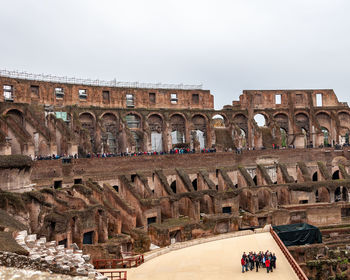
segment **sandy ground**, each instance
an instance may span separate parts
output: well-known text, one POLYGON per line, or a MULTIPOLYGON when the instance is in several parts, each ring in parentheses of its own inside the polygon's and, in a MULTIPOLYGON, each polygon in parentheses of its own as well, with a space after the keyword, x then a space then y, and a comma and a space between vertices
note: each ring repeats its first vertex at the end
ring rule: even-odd
POLYGON ((273 280, 276 279, 281 280, 298 279, 285 257, 273 239, 270 233, 261 233, 257 234, 220 240, 202 244, 171 252, 153 259, 136 268, 128 270, 128 280, 191 280, 198 279, 202 280, 245 279, 269 279, 273 280), (242 274, 241 269, 240 260, 243 252, 254 251, 264 251, 268 250, 274 252, 277 257, 277 269, 272 273, 267 274, 266 269, 262 269, 258 272, 250 271, 242 274))

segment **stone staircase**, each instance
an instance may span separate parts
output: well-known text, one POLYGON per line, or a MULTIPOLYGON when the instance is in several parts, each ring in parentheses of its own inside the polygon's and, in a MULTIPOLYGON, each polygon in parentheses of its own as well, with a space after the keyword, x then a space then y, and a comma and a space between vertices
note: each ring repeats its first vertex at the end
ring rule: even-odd
POLYGON ((95 270, 93 265, 89 263, 90 257, 89 255, 83 255, 83 252, 73 243, 70 249, 64 247, 64 245, 57 245, 55 241, 47 242, 46 238, 42 237, 38 239, 36 234, 28 235, 27 231, 20 231, 15 238, 17 243, 29 252, 29 258, 36 261, 44 261, 50 264, 54 264, 64 272, 74 272, 79 275, 86 276, 90 279, 105 280, 108 279, 95 270))

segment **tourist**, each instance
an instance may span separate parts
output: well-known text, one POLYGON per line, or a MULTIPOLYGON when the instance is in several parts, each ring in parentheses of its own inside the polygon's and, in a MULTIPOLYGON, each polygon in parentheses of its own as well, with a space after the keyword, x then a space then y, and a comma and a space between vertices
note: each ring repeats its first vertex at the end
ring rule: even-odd
POLYGON ((275 269, 276 269, 276 257, 274 253, 273 252, 271 259, 271 267, 275 269))
POLYGON ((261 254, 260 253, 256 255, 255 260, 256 271, 257 273, 260 266, 261 258, 261 254))
POLYGON ((265 264, 267 271, 267 273, 269 273, 270 267, 270 260, 268 258, 265 260, 265 264))
POLYGON ((242 269, 242 273, 244 273, 244 269, 246 269, 247 272, 246 262, 246 258, 243 256, 242 255, 241 261, 242 269))

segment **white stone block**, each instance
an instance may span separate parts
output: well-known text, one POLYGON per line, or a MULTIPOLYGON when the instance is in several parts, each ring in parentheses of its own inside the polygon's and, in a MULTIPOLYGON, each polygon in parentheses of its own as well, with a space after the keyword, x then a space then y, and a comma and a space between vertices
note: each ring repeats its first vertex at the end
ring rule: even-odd
POLYGON ((85 261, 89 261, 90 259, 90 255, 82 255, 82 257, 85 261))

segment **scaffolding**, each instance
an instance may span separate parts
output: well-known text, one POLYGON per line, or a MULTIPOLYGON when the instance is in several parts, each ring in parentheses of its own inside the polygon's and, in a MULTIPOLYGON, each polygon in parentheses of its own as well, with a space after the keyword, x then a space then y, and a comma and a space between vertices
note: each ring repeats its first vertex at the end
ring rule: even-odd
POLYGON ((69 84, 83 85, 92 86, 111 87, 122 88, 131 88, 154 89, 167 89, 190 90, 202 90, 202 84, 196 85, 173 84, 151 83, 130 82, 126 82, 118 81, 116 79, 109 81, 105 81, 97 79, 84 79, 72 77, 63 77, 51 75, 43 74, 34 74, 22 71, 18 71, 0 70, 0 76, 4 77, 36 81, 50 82, 54 83, 69 84))

